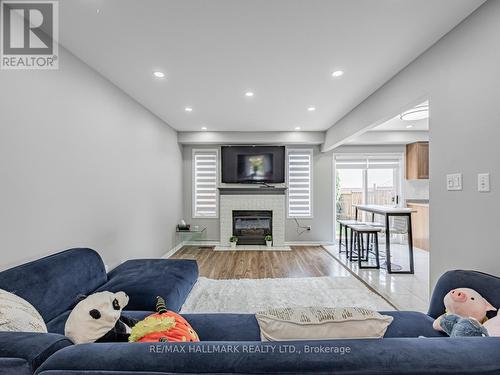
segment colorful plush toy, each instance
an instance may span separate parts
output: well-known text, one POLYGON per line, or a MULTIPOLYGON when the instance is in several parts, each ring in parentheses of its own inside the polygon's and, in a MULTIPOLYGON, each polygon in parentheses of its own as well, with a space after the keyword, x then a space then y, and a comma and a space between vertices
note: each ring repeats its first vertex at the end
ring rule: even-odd
POLYGON ((444 298, 444 304, 446 308, 446 313, 435 320, 432 327, 438 331, 442 331, 453 337, 474 336, 488 336, 488 331, 481 325, 487 320, 486 313, 489 311, 496 311, 496 309, 475 290, 468 288, 457 288, 449 292, 444 298))
POLYGON ((489 336, 488 330, 480 323, 476 319, 472 318, 463 318, 457 315, 453 314, 444 314, 440 319, 440 328, 447 334, 451 337, 462 337, 485 336, 489 336))
POLYGON ((157 297, 157 306, 156 304, 157 313, 151 315, 140 321, 133 327, 129 338, 129 342, 200 342, 198 336, 188 322, 180 315, 166 309, 165 302, 162 297, 157 297))
POLYGON ((65 324, 65 335, 72 340, 74 344, 79 344, 97 342, 127 342, 130 334, 131 328, 136 322, 136 320, 121 316, 122 310, 128 303, 129 297, 123 292, 114 293, 106 291, 95 293, 89 296, 81 296, 81 299, 72 310, 65 324))

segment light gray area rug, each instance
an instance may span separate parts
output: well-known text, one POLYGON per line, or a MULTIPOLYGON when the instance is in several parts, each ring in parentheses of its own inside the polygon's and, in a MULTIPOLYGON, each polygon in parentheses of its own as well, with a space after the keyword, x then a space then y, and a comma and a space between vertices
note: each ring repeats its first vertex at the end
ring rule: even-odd
POLYGON ((254 313, 270 307, 306 307, 311 306, 334 307, 363 307, 380 311, 395 310, 392 306, 377 294, 368 289, 365 285, 353 276, 347 277, 322 277, 300 278, 252 279, 226 280, 216 280, 200 277, 188 297, 182 309, 181 313, 209 313, 213 312, 240 313, 254 313))

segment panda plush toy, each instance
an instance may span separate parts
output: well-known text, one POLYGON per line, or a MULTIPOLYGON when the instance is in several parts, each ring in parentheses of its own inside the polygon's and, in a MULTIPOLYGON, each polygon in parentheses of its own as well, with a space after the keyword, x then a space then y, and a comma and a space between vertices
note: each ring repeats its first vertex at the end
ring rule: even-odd
POLYGON ((122 309, 128 304, 129 298, 124 292, 111 293, 113 292, 103 291, 82 298, 76 305, 70 314, 65 325, 65 335, 76 344, 99 342, 127 342, 130 335, 131 329, 138 321, 121 315, 122 309))

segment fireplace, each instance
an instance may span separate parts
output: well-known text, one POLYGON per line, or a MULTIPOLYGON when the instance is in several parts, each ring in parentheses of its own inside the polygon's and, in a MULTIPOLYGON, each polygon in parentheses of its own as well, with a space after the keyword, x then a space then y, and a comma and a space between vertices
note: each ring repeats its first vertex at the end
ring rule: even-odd
POLYGON ((241 210, 239 211, 232 211, 233 215, 233 235, 238 237, 238 244, 249 245, 265 245, 265 236, 272 235, 272 211, 259 211, 241 210))

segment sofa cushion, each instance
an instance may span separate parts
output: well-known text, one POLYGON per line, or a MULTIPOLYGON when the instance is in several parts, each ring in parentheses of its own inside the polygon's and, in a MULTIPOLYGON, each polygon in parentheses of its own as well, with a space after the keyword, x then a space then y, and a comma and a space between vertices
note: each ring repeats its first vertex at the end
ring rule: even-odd
POLYGON ((383 338, 414 338, 422 336, 427 337, 448 337, 444 333, 434 330, 432 326, 434 319, 423 313, 410 311, 386 311, 380 313, 394 317, 393 321, 389 326, 383 338))
MULTIPOLYGON (((500 307, 500 278, 491 275, 476 271, 456 270, 446 272, 440 277, 435 287, 432 295, 428 314, 434 318, 436 318, 445 312, 445 307, 443 301, 444 297, 450 290, 458 288, 470 288, 475 290, 479 293, 496 308, 500 307)), ((487 316, 490 318, 496 315, 496 312, 488 312, 487 316)))
POLYGON ((37 310, 47 323, 51 320, 72 307, 76 302, 78 295, 88 294, 107 281, 105 267, 99 254, 93 250, 81 248, 68 250, 0 272, 0 288, 15 294, 30 302, 37 310))
POLYGON ((254 314, 206 313, 208 314, 181 314, 191 325, 198 335, 201 341, 260 341, 260 332, 258 324, 254 314))
POLYGON ((10 332, 0 332, 0 374, 14 374, 18 375, 26 373, 31 374, 50 356, 57 351, 65 347, 72 345, 71 341, 62 335, 42 333, 10 332))
POLYGON ((97 291, 109 291, 113 292, 124 291, 130 298, 125 310, 136 310, 155 311, 156 307, 156 297, 161 296, 165 299, 167 308, 175 312, 179 312, 182 306, 198 277, 198 267, 196 261, 192 260, 146 259, 139 259, 126 261, 108 274, 108 282, 99 287, 97 291))

